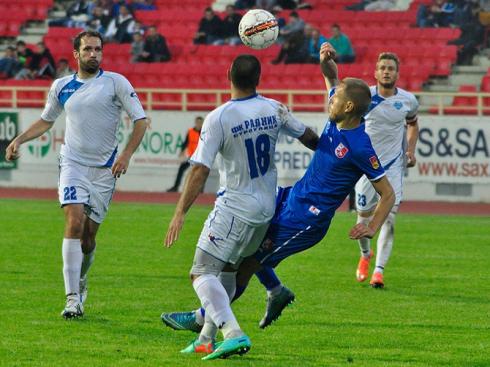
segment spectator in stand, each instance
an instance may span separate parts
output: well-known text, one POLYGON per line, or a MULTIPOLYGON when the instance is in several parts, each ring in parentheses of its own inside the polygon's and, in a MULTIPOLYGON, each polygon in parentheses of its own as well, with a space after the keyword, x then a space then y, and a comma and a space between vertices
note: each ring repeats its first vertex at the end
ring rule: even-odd
POLYGON ((353 49, 351 43, 350 39, 345 34, 341 32, 340 26, 337 24, 333 24, 331 29, 332 31, 332 37, 328 41, 336 51, 335 62, 338 63, 351 63, 355 61, 355 54, 353 49))
POLYGON ((222 32, 223 24, 222 20, 218 17, 210 7, 205 9, 205 16, 201 19, 198 30, 194 38, 194 44, 212 44, 222 38, 222 32))
POLYGON ((84 0, 76 0, 66 11, 66 17, 52 20, 48 22, 49 26, 75 27, 80 27, 84 28, 89 20, 92 9, 94 5, 92 1, 84 0))
POLYGON ((460 27, 462 32, 459 38, 448 42, 450 44, 460 46, 458 51, 457 62, 458 65, 471 65, 473 58, 478 52, 478 46, 483 43, 484 35, 484 28, 479 19, 479 14, 480 8, 478 3, 473 3, 471 10, 471 18, 464 24, 460 27))
POLYGON ((395 9, 396 5, 396 0, 375 0, 366 5, 364 9, 366 11, 389 11, 395 9))
POLYGON ((135 21, 128 8, 125 4, 119 4, 119 15, 112 19, 105 34, 105 37, 109 42, 112 41, 119 43, 132 43, 132 38, 133 30, 135 21))
POLYGON ((155 2, 152 0, 132 0, 131 4, 130 6, 132 11, 139 10, 156 10, 156 6, 153 3, 155 2))
POLYGON ((68 60, 64 58, 60 58, 62 59, 59 59, 58 64, 56 69, 56 73, 55 78, 57 79, 66 76, 74 74, 75 72, 74 70, 70 68, 68 60))
POLYGON ((144 62, 165 62, 171 60, 171 55, 167 45, 164 37, 158 33, 155 26, 150 26, 148 29, 146 38, 144 44, 143 51, 137 61, 144 62))
POLYGON ((2 59, 0 59, 0 79, 11 78, 16 75, 19 70, 21 66, 17 58, 16 48, 12 46, 8 46, 2 59))
POLYGON ((37 45, 37 51, 33 53, 29 60, 20 71, 16 74, 15 79, 19 80, 28 79, 51 79, 55 77, 56 67, 54 59, 49 49, 45 46, 43 42, 39 42, 37 45))
POLYGON ((21 40, 18 40, 16 44, 16 53, 17 59, 19 63, 19 67, 18 70, 19 70, 25 67, 29 64, 32 57, 34 53, 31 49, 27 47, 25 42, 21 40))
POLYGON ((320 34, 320 32, 317 28, 313 28, 311 31, 311 36, 308 41, 308 45, 309 57, 311 63, 319 64, 320 58, 320 51, 321 45, 325 42, 327 42, 327 38, 320 34))
POLYGON ((444 0, 433 0, 433 3, 429 6, 422 4, 419 7, 417 12, 416 21, 417 26, 422 28, 427 27, 448 27, 452 23, 455 7, 452 2, 447 2, 444 0))
POLYGON ((141 61, 139 60, 143 57, 142 55, 144 51, 144 44, 145 44, 143 36, 140 32, 136 32, 134 33, 133 34, 133 41, 131 45, 131 62, 135 63, 141 61))
POLYGON ((91 18, 87 24, 86 30, 90 30, 100 32, 98 33, 104 34, 106 31, 110 22, 111 22, 111 17, 106 13, 102 7, 97 6, 93 8, 91 18))
POLYGON ((177 192, 179 188, 182 178, 185 172, 190 166, 189 160, 194 153, 197 147, 199 141, 200 135, 204 120, 202 116, 196 116, 194 127, 189 129, 187 133, 186 138, 181 148, 182 150, 179 156, 180 159, 184 159, 180 165, 178 171, 175 182, 173 186, 166 191, 169 192, 177 192))
POLYGON ((304 20, 302 20, 297 12, 294 11, 290 13, 288 22, 279 32, 279 36, 277 42, 281 44, 286 42, 293 34, 298 33, 303 33, 304 31, 305 24, 304 20))
POLYGON ((266 10, 270 12, 277 6, 277 0, 256 0, 256 6, 258 9, 262 9, 266 10))
POLYGON ((241 10, 248 9, 252 8, 256 6, 256 0, 236 0, 235 4, 235 8, 241 10))
POLYGON ((135 20, 133 30, 133 34, 135 33, 139 33, 144 36, 144 35, 146 31, 147 27, 143 26, 141 22, 135 20))
POLYGON ((308 25, 304 27, 304 30, 295 32, 291 34, 281 47, 281 50, 276 58, 270 62, 275 65, 281 63, 283 60, 285 64, 307 63, 309 60, 308 49, 309 39, 311 36, 311 26, 308 25))
POLYGON ((237 45, 242 44, 238 32, 238 27, 241 19, 241 15, 236 12, 233 5, 226 5, 226 15, 223 21, 222 28, 222 39, 218 40, 213 43, 216 45, 221 45, 225 44, 232 45, 237 45))

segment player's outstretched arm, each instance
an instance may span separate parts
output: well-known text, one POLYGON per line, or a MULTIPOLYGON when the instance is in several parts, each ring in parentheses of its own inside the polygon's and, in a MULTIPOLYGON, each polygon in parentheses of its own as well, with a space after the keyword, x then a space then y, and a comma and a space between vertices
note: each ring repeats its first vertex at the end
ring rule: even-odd
POLYGON ((145 118, 135 121, 132 133, 130 138, 125 148, 122 153, 121 153, 112 167, 112 173, 114 177, 120 177, 121 175, 126 173, 129 165, 129 162, 132 156, 141 142, 148 126, 148 122, 146 118, 145 118))
POLYGON ((392 187, 388 179, 385 176, 376 182, 372 182, 373 186, 380 196, 380 199, 375 209, 373 218, 367 227, 365 224, 361 223, 356 224, 350 231, 349 236, 352 239, 359 239, 364 237, 371 238, 374 236, 386 219, 395 202, 395 195, 392 187))
POLYGON ((316 150, 318 144, 319 138, 319 137, 311 128, 307 127, 305 130, 304 134, 298 138, 299 141, 308 148, 314 151, 316 150))
POLYGON ((338 69, 336 64, 334 60, 336 52, 332 45, 327 42, 322 44, 320 51, 320 65, 322 73, 324 77, 326 86, 329 92, 332 88, 339 84, 338 73, 338 69))
POLYGON ((203 164, 195 164, 192 168, 186 180, 184 190, 177 204, 174 214, 167 231, 164 243, 166 247, 170 247, 178 238, 184 223, 185 215, 199 194, 202 190, 211 170, 203 164))
POLYGON ((35 139, 43 134, 53 126, 53 121, 47 121, 40 119, 35 122, 25 131, 15 138, 9 145, 6 149, 6 153, 5 157, 7 161, 18 159, 20 155, 19 149, 20 145, 28 141, 35 139))

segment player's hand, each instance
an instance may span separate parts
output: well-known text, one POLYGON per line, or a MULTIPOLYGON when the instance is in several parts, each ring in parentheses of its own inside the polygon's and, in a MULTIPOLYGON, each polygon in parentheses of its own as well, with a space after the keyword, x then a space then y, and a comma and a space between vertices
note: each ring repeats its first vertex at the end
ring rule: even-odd
POLYGON ((407 167, 414 167, 416 164, 416 158, 414 153, 408 151, 406 152, 407 162, 407 167))
POLYGON ((7 145, 5 157, 6 161, 10 161, 18 159, 20 156, 20 148, 19 150, 20 145, 15 138, 8 146, 7 145))
POLYGON ((123 152, 118 158, 112 167, 112 173, 114 177, 119 178, 121 175, 126 173, 128 168, 129 164, 130 157, 127 157, 123 152))
POLYGON ((320 62, 328 61, 334 59, 336 55, 336 51, 335 50, 331 44, 327 42, 325 42, 321 45, 320 54, 320 62))
POLYGON ((362 223, 358 223, 350 230, 349 234, 349 238, 353 240, 357 240, 361 238, 368 238, 372 239, 375 234, 374 230, 373 230, 366 225, 362 223))
POLYGON ((171 221, 167 231, 164 244, 167 248, 171 247, 173 243, 177 240, 182 229, 184 222, 184 215, 176 214, 175 214, 171 221))

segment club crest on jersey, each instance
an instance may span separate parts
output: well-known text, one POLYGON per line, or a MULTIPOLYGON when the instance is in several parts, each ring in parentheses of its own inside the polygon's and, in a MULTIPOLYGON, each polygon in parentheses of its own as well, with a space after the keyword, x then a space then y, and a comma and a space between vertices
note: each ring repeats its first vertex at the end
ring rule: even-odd
POLYGON ((319 209, 312 205, 311 207, 310 205, 309 211, 316 216, 318 216, 319 215, 321 211, 319 209))
POLYGON ((335 155, 339 158, 343 158, 347 153, 349 151, 347 147, 345 147, 342 143, 338 143, 340 144, 335 148, 335 155))
POLYGON ((376 156, 371 156, 369 159, 371 164, 374 169, 378 169, 380 166, 379 162, 376 156))
POLYGON ((397 100, 394 104, 394 107, 398 110, 400 110, 403 106, 402 102, 398 101, 397 100))

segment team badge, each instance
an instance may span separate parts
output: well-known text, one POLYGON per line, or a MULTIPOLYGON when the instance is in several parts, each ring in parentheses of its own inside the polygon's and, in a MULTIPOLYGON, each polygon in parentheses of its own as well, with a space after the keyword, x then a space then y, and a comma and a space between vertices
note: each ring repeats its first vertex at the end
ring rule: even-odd
POLYGON ((319 215, 321 211, 319 209, 312 205, 311 207, 310 205, 309 211, 316 216, 318 216, 319 215))
POLYGON ((374 169, 378 169, 380 166, 379 162, 376 156, 371 156, 369 159, 371 164, 374 169))
POLYGON ((340 144, 335 148, 335 154, 338 158, 342 158, 347 154, 348 150, 347 146, 346 148, 342 143, 338 143, 340 144))
POLYGON ((394 104, 394 107, 398 110, 400 110, 403 106, 402 102, 398 101, 397 100, 394 104))

